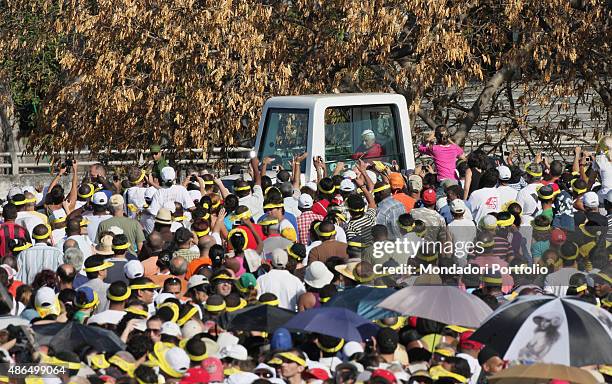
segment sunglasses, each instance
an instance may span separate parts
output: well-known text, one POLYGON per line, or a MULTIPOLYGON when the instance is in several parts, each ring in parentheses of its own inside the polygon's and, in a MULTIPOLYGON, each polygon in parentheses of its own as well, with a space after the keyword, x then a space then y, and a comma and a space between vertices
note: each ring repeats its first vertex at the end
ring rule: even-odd
POLYGON ((151 155, 155 156, 159 154, 159 152, 152 152, 151 155))
POLYGON ((159 334, 161 333, 161 329, 153 329, 147 328, 146 331, 148 333, 155 334, 159 334))

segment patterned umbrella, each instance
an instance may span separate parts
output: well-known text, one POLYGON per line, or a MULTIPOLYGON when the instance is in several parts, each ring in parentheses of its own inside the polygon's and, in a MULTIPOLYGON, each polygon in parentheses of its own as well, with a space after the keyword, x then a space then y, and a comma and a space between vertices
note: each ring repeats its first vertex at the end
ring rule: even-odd
POLYGON ((481 342, 503 354, 505 360, 519 360, 527 363, 538 362, 553 363, 579 367, 597 364, 612 364, 612 316, 607 311, 579 299, 567 297, 561 298, 542 295, 540 296, 523 296, 501 307, 487 318, 476 332, 470 338, 481 342))

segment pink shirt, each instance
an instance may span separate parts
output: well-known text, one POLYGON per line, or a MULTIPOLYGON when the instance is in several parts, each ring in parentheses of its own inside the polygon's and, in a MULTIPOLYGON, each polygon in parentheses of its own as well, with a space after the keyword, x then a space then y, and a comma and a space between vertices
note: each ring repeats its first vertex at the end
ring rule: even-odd
POLYGON ((455 173, 456 167, 456 159, 463 154, 463 149, 456 144, 427 146, 421 144, 418 148, 419 152, 425 154, 432 156, 437 170, 437 179, 439 180, 450 179, 457 180, 457 177, 455 173))

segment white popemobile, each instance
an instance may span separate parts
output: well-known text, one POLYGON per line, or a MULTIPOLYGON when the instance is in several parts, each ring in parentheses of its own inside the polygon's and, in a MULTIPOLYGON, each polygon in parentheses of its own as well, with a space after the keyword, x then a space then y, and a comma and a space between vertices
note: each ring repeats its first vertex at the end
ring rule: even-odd
MULTIPOLYGON (((275 161, 271 164, 290 170, 292 157, 307 151, 311 158, 320 156, 332 172, 335 168, 337 162, 342 161, 349 170, 352 162, 359 158, 366 160, 379 160, 386 163, 397 162, 401 169, 414 169, 415 163, 407 105, 404 97, 398 94, 376 93, 363 93, 359 94, 337 94, 271 97, 264 105, 256 140, 255 151, 260 159, 271 157, 275 161)), ((312 161, 303 161, 301 170, 306 179, 316 180, 316 171, 312 161)))

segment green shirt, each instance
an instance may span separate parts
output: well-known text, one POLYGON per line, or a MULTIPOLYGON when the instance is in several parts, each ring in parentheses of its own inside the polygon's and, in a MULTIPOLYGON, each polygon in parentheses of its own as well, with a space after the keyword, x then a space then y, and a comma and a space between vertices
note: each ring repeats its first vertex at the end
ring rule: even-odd
POLYGON ((114 226, 118 227, 122 229, 131 246, 128 250, 131 254, 137 255, 138 249, 138 244, 144 243, 145 237, 142 228, 138 221, 125 217, 112 217, 112 218, 102 221, 99 225, 96 237, 96 243, 99 243, 101 233, 107 231, 114 226))
POLYGON ((157 159, 154 163, 153 170, 153 176, 159 180, 161 181, 161 171, 163 168, 168 166, 168 163, 166 159, 162 156, 158 161, 157 159))
POLYGON ((543 210, 541 214, 539 214, 547 218, 552 222, 554 217, 553 210, 552 208, 548 208, 548 209, 543 210))

